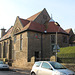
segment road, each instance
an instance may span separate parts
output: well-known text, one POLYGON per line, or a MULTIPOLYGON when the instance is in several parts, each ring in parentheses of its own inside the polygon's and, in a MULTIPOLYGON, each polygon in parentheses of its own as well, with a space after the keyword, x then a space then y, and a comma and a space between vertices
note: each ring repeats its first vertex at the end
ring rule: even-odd
POLYGON ((8 71, 4 70, 0 70, 0 75, 30 75, 30 72, 28 71, 16 71, 10 70, 8 71))

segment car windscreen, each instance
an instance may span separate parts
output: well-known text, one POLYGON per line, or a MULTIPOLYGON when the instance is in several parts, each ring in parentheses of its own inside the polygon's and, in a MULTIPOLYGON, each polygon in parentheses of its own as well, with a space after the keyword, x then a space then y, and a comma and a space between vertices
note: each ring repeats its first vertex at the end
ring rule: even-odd
POLYGON ((0 61, 0 64, 4 64, 4 62, 2 61, 0 61))
POLYGON ((50 62, 50 63, 53 67, 55 69, 66 69, 64 66, 57 62, 50 62))
POLYGON ((42 62, 35 62, 34 66, 35 65, 37 67, 39 67, 41 63, 42 62))

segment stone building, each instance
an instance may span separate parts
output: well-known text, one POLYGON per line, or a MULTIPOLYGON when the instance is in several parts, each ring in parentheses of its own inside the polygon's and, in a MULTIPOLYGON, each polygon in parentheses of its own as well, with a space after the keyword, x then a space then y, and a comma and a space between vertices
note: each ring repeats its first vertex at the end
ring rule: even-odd
POLYGON ((69 35, 69 45, 71 46, 75 46, 75 35, 72 29, 72 28, 65 30, 69 35))
POLYGON ((43 10, 32 16, 26 19, 23 19, 18 16, 17 16, 14 26, 11 26, 11 27, 6 33, 4 28, 2 29, 1 30, 2 34, 1 32, 0 47, 0 58, 7 58, 9 61, 8 60, 9 64, 12 60, 12 65, 18 67, 22 67, 22 68, 30 66, 32 62, 33 62, 37 59, 35 58, 46 59, 44 60, 48 59, 51 60, 51 57, 54 56, 55 56, 55 51, 54 53, 53 48, 56 43, 56 31, 57 33, 57 42, 60 47, 64 47, 69 46, 69 34, 63 29, 61 27, 58 23, 59 22, 56 22, 51 18, 46 10, 47 9, 43 9, 43 10))

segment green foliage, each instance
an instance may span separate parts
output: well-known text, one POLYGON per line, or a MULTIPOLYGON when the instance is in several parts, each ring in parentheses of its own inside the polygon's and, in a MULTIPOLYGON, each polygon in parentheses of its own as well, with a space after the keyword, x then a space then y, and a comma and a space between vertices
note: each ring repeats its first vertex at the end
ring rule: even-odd
POLYGON ((58 62, 61 62, 66 63, 64 62, 71 63, 69 62, 74 63, 75 63, 74 59, 75 61, 75 46, 70 46, 72 47, 65 47, 60 49, 60 53, 59 51, 57 57, 58 55, 58 62))
POLYGON ((75 46, 70 46, 72 47, 68 47, 60 48, 60 52, 57 53, 59 54, 66 54, 75 53, 75 46))

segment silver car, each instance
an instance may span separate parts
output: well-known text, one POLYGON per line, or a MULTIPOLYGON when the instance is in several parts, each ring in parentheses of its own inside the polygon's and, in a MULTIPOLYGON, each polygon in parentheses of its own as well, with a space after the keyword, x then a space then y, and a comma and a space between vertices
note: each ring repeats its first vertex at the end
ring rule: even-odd
POLYGON ((72 71, 64 67, 64 66, 57 62, 47 61, 38 61, 40 62, 35 62, 35 63, 32 68, 31 73, 31 75, 75 75, 75 73, 72 71))
POLYGON ((9 69, 9 65, 6 64, 2 61, 0 61, 0 69, 9 69))

